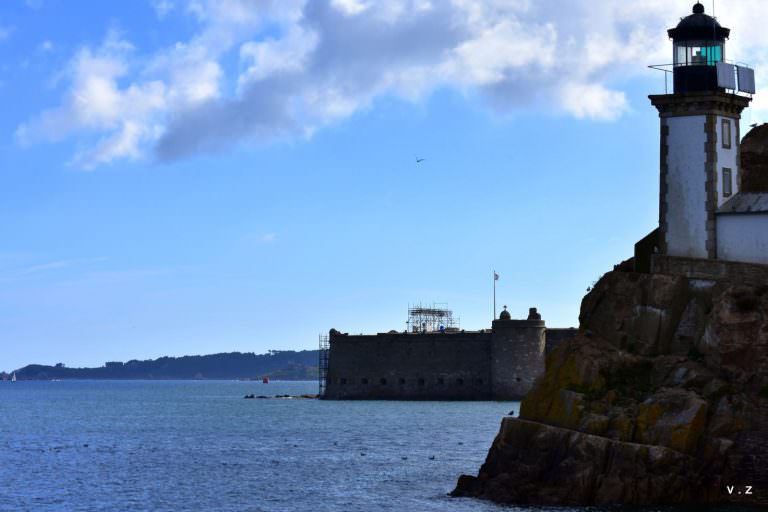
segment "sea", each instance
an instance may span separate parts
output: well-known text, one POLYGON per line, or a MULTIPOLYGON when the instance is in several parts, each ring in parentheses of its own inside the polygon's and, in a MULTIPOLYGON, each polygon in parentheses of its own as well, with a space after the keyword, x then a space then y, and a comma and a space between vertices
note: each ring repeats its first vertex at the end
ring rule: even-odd
POLYGON ((363 512, 380 511, 425 512, 571 512, 602 509, 499 506, 482 500, 448 497, 460 474, 477 474, 505 414, 519 413, 519 402, 445 402, 333 401, 274 397, 278 395, 298 396, 317 393, 317 382, 167 381, 0 381, 0 511, 144 511, 363 512), (267 399, 243 399, 249 394, 272 397, 267 399))
POLYGON ((331 401, 311 399, 244 399, 246 393, 265 396, 317 394, 317 382, 165 381, 0 381, 0 511, 313 511, 421 511, 482 512, 523 510, 467 498, 448 497, 461 473, 476 474, 506 414, 518 412, 518 402, 443 402, 331 401))

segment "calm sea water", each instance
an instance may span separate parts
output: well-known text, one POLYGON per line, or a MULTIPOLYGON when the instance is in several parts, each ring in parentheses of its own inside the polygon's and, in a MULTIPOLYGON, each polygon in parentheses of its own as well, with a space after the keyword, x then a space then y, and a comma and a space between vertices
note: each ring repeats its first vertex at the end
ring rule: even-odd
POLYGON ((129 510, 178 511, 479 511, 516 510, 470 499, 447 498, 460 473, 476 474, 504 416, 519 403, 479 402, 346 402, 307 400, 243 400, 244 393, 271 395, 316 393, 316 382, 274 382, 267 385, 251 382, 75 381, 0 383, 0 510, 112 511, 129 510))

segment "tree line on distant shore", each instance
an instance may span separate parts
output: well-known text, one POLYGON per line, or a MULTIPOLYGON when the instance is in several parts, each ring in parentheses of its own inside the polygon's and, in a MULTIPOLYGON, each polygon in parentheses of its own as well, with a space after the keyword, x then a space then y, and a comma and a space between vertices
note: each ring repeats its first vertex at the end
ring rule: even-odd
MULTIPOLYGON (((158 380, 175 379, 259 379, 263 377, 284 380, 312 380, 318 377, 318 350, 292 351, 273 351, 263 354, 233 352, 198 356, 164 357, 152 360, 133 360, 126 362, 107 362, 104 366, 95 368, 70 368, 61 363, 52 366, 46 365, 31 364, 15 371, 18 380, 87 379, 154 379, 158 380)), ((1 372, 0 379, 7 380, 11 375, 6 372, 1 372)))

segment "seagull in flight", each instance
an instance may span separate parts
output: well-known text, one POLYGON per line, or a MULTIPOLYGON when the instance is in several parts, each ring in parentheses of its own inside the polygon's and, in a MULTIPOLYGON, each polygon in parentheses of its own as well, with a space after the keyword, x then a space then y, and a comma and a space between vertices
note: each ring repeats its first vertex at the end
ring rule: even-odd
POLYGON ((753 123, 755 124, 751 124, 750 127, 752 128, 756 128, 758 125, 758 123, 753 123))
POLYGON ((418 164, 424 161, 425 159, 426 158, 422 158, 416 157, 416 163, 418 164))

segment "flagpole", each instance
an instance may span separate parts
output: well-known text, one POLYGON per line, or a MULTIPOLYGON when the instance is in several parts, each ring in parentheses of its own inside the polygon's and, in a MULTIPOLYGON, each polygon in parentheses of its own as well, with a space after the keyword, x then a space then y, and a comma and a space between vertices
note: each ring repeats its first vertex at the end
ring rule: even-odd
POLYGON ((492 320, 496 320, 496 283, 497 279, 496 277, 497 275, 495 270, 493 270, 493 276, 492 274, 493 284, 493 316, 492 320))

